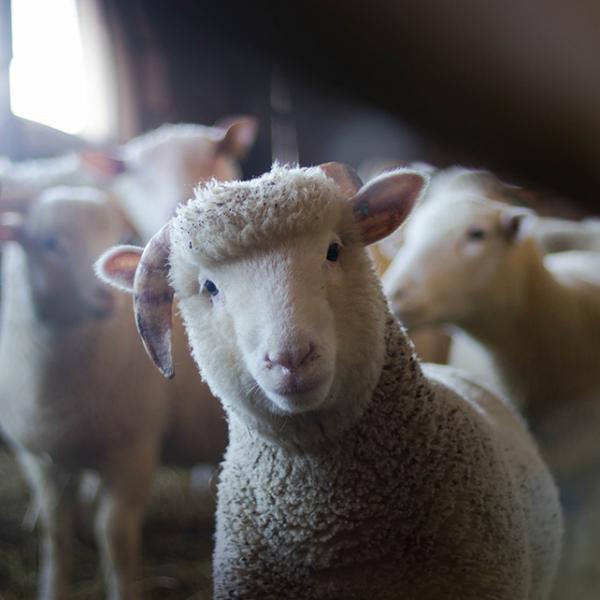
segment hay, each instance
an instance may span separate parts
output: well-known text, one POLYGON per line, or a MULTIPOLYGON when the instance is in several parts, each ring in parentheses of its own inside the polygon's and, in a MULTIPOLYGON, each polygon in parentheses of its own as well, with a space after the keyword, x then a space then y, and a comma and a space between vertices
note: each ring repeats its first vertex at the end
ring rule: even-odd
MULTIPOLYGON (((197 471, 192 477, 189 472, 162 468, 158 475, 143 532, 143 577, 139 584, 146 600, 211 600, 211 563, 214 503, 214 489, 209 472, 197 471)), ((29 532, 23 523, 29 506, 28 490, 13 458, 5 451, 0 451, 0 600, 23 600, 35 597, 38 563, 37 532, 29 532)), ((75 542, 73 600, 99 600, 104 598, 102 583, 99 574, 97 554, 88 531, 82 533, 75 542)))

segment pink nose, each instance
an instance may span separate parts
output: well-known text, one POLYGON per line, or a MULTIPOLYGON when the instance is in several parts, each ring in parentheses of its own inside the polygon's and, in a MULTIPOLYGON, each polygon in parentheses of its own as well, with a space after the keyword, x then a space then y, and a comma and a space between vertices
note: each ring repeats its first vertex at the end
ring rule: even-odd
POLYGON ((278 366, 290 371, 294 371, 307 362, 314 353, 314 346, 310 343, 307 343, 298 345, 291 349, 269 353, 265 357, 265 361, 267 368, 271 368, 274 366, 278 366))

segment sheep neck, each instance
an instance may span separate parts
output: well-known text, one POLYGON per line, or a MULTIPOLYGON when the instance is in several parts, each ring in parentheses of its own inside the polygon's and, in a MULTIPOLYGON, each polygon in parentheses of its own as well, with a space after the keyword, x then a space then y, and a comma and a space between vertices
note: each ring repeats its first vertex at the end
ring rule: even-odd
POLYGON ((489 350, 506 390, 514 400, 524 405, 530 415, 549 408, 553 401, 559 402, 563 398, 568 399, 577 394, 573 380, 581 369, 579 352, 571 352, 569 342, 578 332, 581 309, 571 290, 561 283, 545 267, 541 256, 532 244, 526 246, 521 254, 520 277, 515 283, 512 294, 505 303, 494 306, 489 310, 481 313, 477 318, 460 324, 461 328, 489 350), (561 371, 574 374, 567 383, 560 375, 561 371))
POLYGON ((270 446, 276 446, 293 454, 317 454, 325 452, 338 445, 343 437, 360 425, 373 402, 377 402, 389 395, 389 390, 396 391, 400 390, 410 398, 410 390, 416 386, 426 384, 412 346, 404 331, 390 314, 385 325, 384 344, 384 359, 380 367, 376 385, 360 391, 360 398, 354 398, 350 405, 342 410, 324 410, 306 414, 283 417, 271 415, 269 419, 269 427, 265 429, 264 424, 256 421, 252 424, 248 423, 248 415, 242 416, 228 409, 229 417, 230 440, 236 440, 246 444, 250 438, 256 442, 260 440, 270 446))

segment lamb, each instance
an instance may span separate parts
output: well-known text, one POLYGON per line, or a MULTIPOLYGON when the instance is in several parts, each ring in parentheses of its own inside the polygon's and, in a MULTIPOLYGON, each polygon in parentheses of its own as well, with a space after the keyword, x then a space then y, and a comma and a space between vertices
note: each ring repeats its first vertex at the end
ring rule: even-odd
POLYGON ((113 189, 118 195, 127 214, 146 242, 174 212, 178 204, 188 199, 197 183, 214 177, 221 180, 239 179, 241 172, 238 162, 253 144, 257 130, 257 121, 251 117, 239 117, 225 120, 211 127, 193 124, 167 124, 131 140, 120 149, 115 160, 123 174, 114 180, 113 189), (153 208, 152 212, 148 210, 149 201, 153 208))
POLYGON ((491 201, 479 195, 464 195, 427 203, 417 210, 405 229, 405 241, 383 278, 384 289, 396 314, 410 327, 447 324, 457 328, 478 343, 502 389, 525 410, 543 453, 556 477, 566 506, 566 538, 563 564, 559 572, 556 598, 596 598, 600 584, 600 512, 598 508, 600 480, 596 466, 600 450, 598 433, 600 423, 600 253, 575 251, 544 256, 531 232, 535 230, 537 220, 533 212, 491 201))
MULTIPOLYGON (((408 167, 427 172, 430 176, 430 182, 426 194, 421 198, 419 205, 462 194, 478 194, 501 201, 511 202, 523 199, 526 194, 520 189, 503 182, 492 173, 486 170, 469 169, 462 167, 451 167, 447 169, 437 169, 428 163, 414 162, 408 167)), ((499 389, 497 379, 489 375, 494 372, 487 361, 478 355, 479 346, 459 334, 452 334, 440 326, 416 328, 408 331, 420 357, 428 362, 446 363, 450 360, 458 366, 463 367, 466 363, 471 371, 477 374, 484 373, 487 377, 487 383, 495 389, 499 389)), ((403 229, 399 229, 391 235, 370 246, 369 250, 380 278, 389 267, 399 249, 404 244, 403 229)), ((390 169, 384 162, 373 172, 374 176, 390 169)))
POLYGON ((572 251, 544 257, 531 233, 537 220, 533 212, 491 201, 483 196, 464 194, 427 204, 417 211, 405 229, 405 242, 383 277, 384 289, 396 312, 404 323, 412 327, 448 323, 456 325, 489 347, 512 397, 524 401, 530 414, 548 410, 550 401, 559 404, 588 396, 600 388, 600 375, 594 367, 600 347, 600 293, 599 282, 600 253, 572 251), (530 335, 524 336, 522 327, 525 322, 530 335), (534 380, 529 375, 533 370, 539 374, 534 380), (564 357, 567 343, 572 351, 564 357))
POLYGON ((93 261, 104 250, 130 234, 119 211, 108 201, 106 192, 91 188, 49 188, 31 207, 27 215, 1 214, 0 239, 3 244, 3 299, 0 317, 0 423, 39 505, 42 534, 39 597, 45 600, 64 599, 68 594, 77 485, 84 469, 96 470, 101 480, 95 523, 96 537, 104 568, 109 599, 128 600, 139 597, 137 588, 141 521, 161 452, 178 463, 217 462, 225 449, 227 432, 220 404, 199 381, 183 336, 175 357, 185 376, 170 385, 157 373, 143 351, 131 319, 127 295, 113 293, 98 281, 93 272, 93 261))
POLYGON ((523 423, 507 404, 461 374, 447 367, 420 365, 402 328, 392 317, 364 247, 390 233, 405 220, 426 182, 420 173, 408 170, 391 173, 363 186, 350 168, 333 163, 313 168, 274 166, 270 172, 249 182, 209 183, 198 187, 194 198, 134 258, 131 248, 112 248, 100 259, 99 270, 109 282, 120 260, 136 265, 134 299, 138 329, 154 362, 166 377, 174 374, 169 348, 171 304, 176 293, 196 363, 227 412, 230 438, 219 483, 214 571, 214 598, 340 599, 363 598, 418 600, 547 599, 559 553, 562 518, 554 483, 523 423))
POLYGON ((211 127, 192 124, 167 124, 137 137, 112 151, 97 151, 89 150, 49 159, 38 159, 15 163, 6 160, 0 161, 0 197, 5 210, 11 208, 19 210, 49 187, 59 185, 79 185, 100 187, 111 191, 144 241, 148 240, 173 213, 178 203, 188 199, 196 182, 214 177, 225 180, 240 177, 238 161, 253 143, 256 133, 256 120, 251 117, 240 117, 226 120, 211 127))

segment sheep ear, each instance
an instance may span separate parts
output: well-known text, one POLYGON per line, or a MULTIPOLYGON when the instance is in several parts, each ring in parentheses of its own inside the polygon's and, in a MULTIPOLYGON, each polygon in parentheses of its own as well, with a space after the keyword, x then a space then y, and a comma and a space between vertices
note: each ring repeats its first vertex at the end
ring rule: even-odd
POLYGON ((98 277, 103 281, 123 291, 133 294, 133 285, 136 270, 141 258, 144 249, 136 246, 123 245, 111 248, 101 255, 95 264, 95 271, 98 277))
POLYGON ((330 162, 319 165, 319 168, 324 172, 326 176, 334 181, 347 199, 351 198, 358 192, 362 185, 362 182, 360 178, 353 168, 345 164, 334 162, 330 162))
POLYGON ((24 222, 24 218, 22 214, 11 212, 5 212, 0 217, 0 243, 13 241, 23 243, 25 239, 24 222))
POLYGON ((115 152, 92 150, 82 150, 79 155, 82 165, 100 177, 111 178, 121 174, 127 171, 127 163, 115 152))
POLYGON ((397 229, 407 218, 418 200, 428 181, 428 177, 424 174, 410 170, 397 170, 379 176, 363 187, 358 192, 351 200, 355 218, 360 227, 363 240, 366 246, 387 236, 397 229))
POLYGON ((238 158, 243 158, 246 154, 254 142, 257 134, 258 126, 258 122, 256 118, 248 116, 242 117, 232 117, 216 122, 215 127, 223 130, 223 136, 218 142, 217 147, 217 151, 222 153, 231 155, 238 158))
POLYGON ((509 242, 516 242, 528 236, 533 232, 535 217, 535 213, 529 209, 518 208, 510 208, 502 212, 500 218, 500 231, 504 238, 509 242))
POLYGON ((151 238, 143 252, 136 270, 133 284, 134 300, 134 309, 137 328, 144 344, 145 349, 156 366, 165 377, 170 378, 174 376, 171 347, 173 290, 168 281, 170 245, 170 223, 167 223, 151 238))

